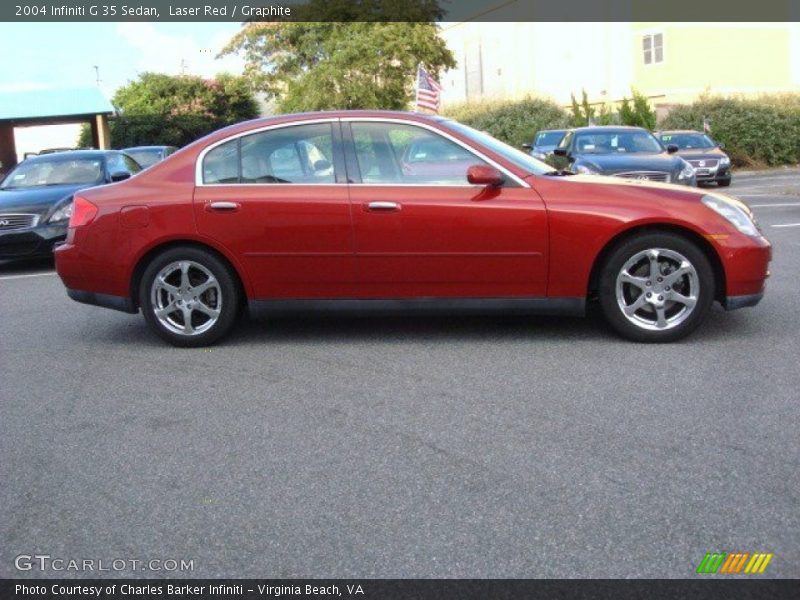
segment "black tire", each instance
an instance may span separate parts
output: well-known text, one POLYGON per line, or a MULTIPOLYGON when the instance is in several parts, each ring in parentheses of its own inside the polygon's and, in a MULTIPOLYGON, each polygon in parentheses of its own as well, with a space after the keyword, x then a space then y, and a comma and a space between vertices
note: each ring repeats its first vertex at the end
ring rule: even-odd
POLYGON ((616 332, 629 340, 648 343, 671 342, 687 336, 701 324, 707 315, 715 296, 715 280, 712 267, 706 255, 695 243, 680 235, 656 232, 639 234, 620 243, 609 255, 602 268, 598 289, 601 308, 605 319, 616 332), (620 283, 620 298, 618 298, 618 277, 626 266, 634 272, 636 283, 620 283), (693 270, 682 276, 675 265, 683 264, 682 259, 686 259, 693 270), (622 303, 631 311, 639 302, 645 303, 628 317, 623 310, 622 303), (654 253, 659 272, 653 276, 650 256, 654 253), (692 298, 696 299, 690 309, 688 304, 692 298), (672 269, 673 274, 661 272, 672 269), (670 285, 671 278, 677 279, 670 285))
POLYGON ((229 332, 236 320, 241 301, 241 296, 236 275, 224 261, 211 252, 196 247, 174 247, 156 256, 145 269, 138 290, 139 304, 148 326, 159 336, 174 346, 183 347, 199 347, 213 344, 229 332), (181 266, 187 264, 187 281, 191 281, 187 287, 175 290, 181 294, 173 294, 165 289, 167 283, 171 286, 179 288, 182 275, 181 266), (161 318, 156 315, 157 303, 174 308, 161 318), (156 275, 163 274, 166 269, 169 278, 154 289, 156 275), (193 297, 192 290, 199 290, 207 283, 210 287, 193 297), (186 327, 186 313, 183 306, 187 307, 191 334, 186 327), (218 313, 216 318, 208 314, 208 310, 218 313), (183 332, 179 331, 183 323, 183 332))
POLYGON ((728 179, 726 180, 720 180, 717 182, 719 187, 729 187, 731 184, 732 179, 728 179))

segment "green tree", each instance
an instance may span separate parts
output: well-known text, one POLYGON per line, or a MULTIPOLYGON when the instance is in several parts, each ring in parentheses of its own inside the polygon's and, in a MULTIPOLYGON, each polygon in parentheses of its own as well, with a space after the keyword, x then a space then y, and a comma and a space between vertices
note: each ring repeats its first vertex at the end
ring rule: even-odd
POLYGON ((587 126, 587 120, 582 111, 580 105, 577 101, 575 97, 574 93, 571 93, 571 103, 572 121, 572 125, 576 127, 587 126))
POLYGON ((220 55, 242 53, 246 61, 245 75, 254 88, 277 100, 280 111, 307 111, 331 109, 405 109, 412 100, 417 67, 420 63, 435 78, 441 71, 455 66, 455 58, 439 36, 435 20, 443 16, 436 0, 362 0, 357 3, 341 0, 310 0, 293 11, 293 22, 246 23, 224 48, 220 55))
POLYGON ((574 95, 575 94, 571 94, 571 105, 573 126, 578 127, 586 126, 591 124, 595 124, 595 110, 588 101, 588 96, 586 90, 582 88, 582 99, 579 104, 574 95))
POLYGON ((620 109, 620 120, 621 124, 625 125, 642 127, 652 131, 656 129, 656 115, 650 106, 648 98, 635 90, 632 90, 633 102, 632 107, 628 97, 624 98, 620 109))
MULTIPOLYGON (((112 146, 123 147, 138 145, 184 145, 220 127, 258 116, 258 108, 247 80, 240 76, 222 74, 210 80, 188 75, 174 76, 157 73, 142 73, 138 79, 119 89, 111 100, 119 115, 110 122, 112 146)), ((88 127, 83 127, 77 144, 83 147, 91 145, 91 133, 88 127)))

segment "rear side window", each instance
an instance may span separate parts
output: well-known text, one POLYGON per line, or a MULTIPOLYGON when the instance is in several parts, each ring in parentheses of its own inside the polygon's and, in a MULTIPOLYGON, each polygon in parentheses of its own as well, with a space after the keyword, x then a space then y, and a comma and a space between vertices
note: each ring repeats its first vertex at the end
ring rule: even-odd
POLYGON ((222 184, 239 183, 239 157, 238 150, 239 140, 236 139, 217 146, 207 153, 203 161, 203 182, 213 184, 222 184))
POLYGON ((335 174, 333 164, 333 145, 331 123, 322 123, 286 127, 247 135, 220 145, 208 152, 203 161, 203 182, 214 184, 236 183, 245 184, 302 184, 335 183, 335 174))

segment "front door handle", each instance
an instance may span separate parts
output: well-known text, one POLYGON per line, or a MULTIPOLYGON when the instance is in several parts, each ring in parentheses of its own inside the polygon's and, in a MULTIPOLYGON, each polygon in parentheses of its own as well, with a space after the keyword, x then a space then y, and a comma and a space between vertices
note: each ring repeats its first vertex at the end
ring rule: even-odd
POLYGON ((235 211, 240 208, 240 204, 236 202, 224 201, 215 201, 208 204, 209 210, 220 211, 235 211))
POLYGON ((395 202, 383 201, 374 201, 369 203, 367 206, 369 211, 395 211, 400 210, 400 204, 395 202))

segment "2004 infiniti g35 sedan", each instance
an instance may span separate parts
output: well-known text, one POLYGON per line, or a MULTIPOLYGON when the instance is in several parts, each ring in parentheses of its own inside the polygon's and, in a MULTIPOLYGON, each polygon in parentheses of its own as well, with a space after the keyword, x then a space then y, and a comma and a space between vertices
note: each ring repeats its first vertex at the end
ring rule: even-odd
POLYGON ((611 326, 629 340, 666 343, 687 335, 701 323, 715 299, 728 309, 757 305, 763 294, 772 250, 746 205, 725 195, 672 185, 561 172, 481 132, 444 118, 397 112, 351 111, 288 115, 242 123, 211 134, 126 181, 77 193, 65 243, 56 249, 57 270, 73 300, 134 313, 141 309, 149 326, 165 340, 179 346, 210 345, 229 331, 238 312, 248 305, 319 307, 423 306, 455 311, 463 308, 582 314, 588 301, 597 300, 611 326))

